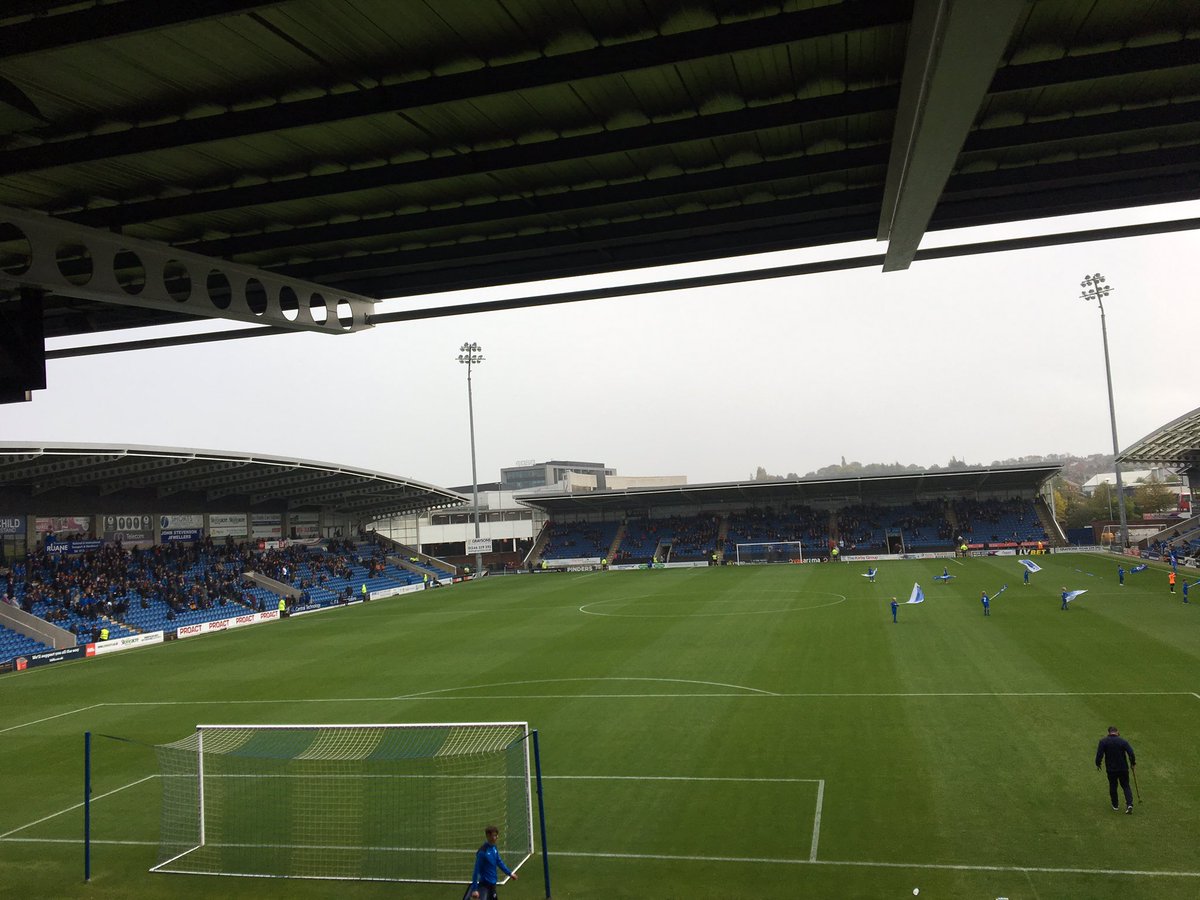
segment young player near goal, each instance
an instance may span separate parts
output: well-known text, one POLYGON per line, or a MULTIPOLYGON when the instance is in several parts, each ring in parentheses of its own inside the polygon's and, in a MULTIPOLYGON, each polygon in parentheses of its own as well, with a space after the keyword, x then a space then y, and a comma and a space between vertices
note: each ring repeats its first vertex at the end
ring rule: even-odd
POLYGON ((485 828, 486 842, 477 850, 475 865, 468 893, 472 900, 498 900, 497 887, 498 878, 497 869, 501 870, 514 880, 518 879, 517 874, 511 871, 500 856, 496 844, 500 832, 496 826, 490 825, 485 828))

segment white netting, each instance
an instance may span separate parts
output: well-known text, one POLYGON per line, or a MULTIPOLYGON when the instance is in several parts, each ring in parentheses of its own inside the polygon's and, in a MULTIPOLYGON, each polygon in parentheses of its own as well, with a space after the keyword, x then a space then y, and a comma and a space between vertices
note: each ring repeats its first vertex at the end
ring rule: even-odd
POLYGON ((319 726, 203 726, 183 740, 157 747, 163 790, 158 871, 285 877, 454 882, 467 880, 485 823, 501 827, 501 853, 510 866, 520 865, 533 851, 527 726, 523 723, 478 724, 319 726))

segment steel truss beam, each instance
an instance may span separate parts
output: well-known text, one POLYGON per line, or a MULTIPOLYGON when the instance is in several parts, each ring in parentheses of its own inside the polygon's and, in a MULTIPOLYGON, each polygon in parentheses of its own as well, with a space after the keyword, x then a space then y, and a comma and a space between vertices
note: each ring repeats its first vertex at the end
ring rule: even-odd
POLYGON ((159 243, 122 236, 45 216, 0 205, 0 248, 4 263, 0 270, 0 287, 22 288, 35 287, 55 294, 206 318, 230 319, 289 330, 339 334, 368 328, 367 317, 375 299, 251 266, 208 257, 159 243))

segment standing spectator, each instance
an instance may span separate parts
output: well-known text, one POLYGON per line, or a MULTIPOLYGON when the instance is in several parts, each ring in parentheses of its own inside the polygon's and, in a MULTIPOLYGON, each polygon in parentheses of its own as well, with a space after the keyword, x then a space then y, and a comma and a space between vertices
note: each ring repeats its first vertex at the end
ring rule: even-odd
POLYGON ((1130 785, 1130 771, 1136 767, 1136 760, 1133 748, 1120 734, 1116 726, 1109 726, 1107 735, 1100 740, 1096 751, 1095 765, 1100 772, 1102 759, 1107 773, 1112 810, 1119 811, 1118 803, 1117 784, 1121 784, 1126 802, 1125 814, 1133 814, 1133 797, 1130 785))

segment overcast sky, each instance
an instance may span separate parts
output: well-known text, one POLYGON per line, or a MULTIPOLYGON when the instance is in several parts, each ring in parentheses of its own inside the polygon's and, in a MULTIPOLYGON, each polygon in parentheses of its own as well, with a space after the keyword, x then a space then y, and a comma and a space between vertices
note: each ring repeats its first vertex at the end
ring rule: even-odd
MULTIPOLYGON (((1193 232, 916 263, 904 273, 859 270, 730 286, 380 326, 368 332, 338 336, 297 334, 48 362, 48 386, 29 403, 0 406, 0 435, 7 441, 143 444, 289 456, 372 469, 444 486, 471 483, 466 369, 455 360, 462 342, 476 341, 486 359, 473 373, 479 481, 491 481, 516 460, 575 459, 607 463, 623 475, 684 475, 693 484, 750 478, 760 464, 773 474, 805 473, 838 461, 944 464, 953 456, 974 464, 1034 454, 1111 452, 1111 443, 1099 311, 1079 298, 1082 276, 1100 271, 1116 289, 1105 304, 1121 448, 1200 405, 1195 379, 1196 279, 1190 267, 1200 253, 1200 235, 1193 232)), ((863 243, 677 267, 381 303, 378 312, 652 280, 883 252, 883 244, 863 243)), ((922 247, 1200 215, 1200 202, 928 235, 922 247)), ((106 342, 183 332, 176 328, 105 335, 106 342)), ((48 342, 51 349, 83 343, 74 339, 48 342)))

